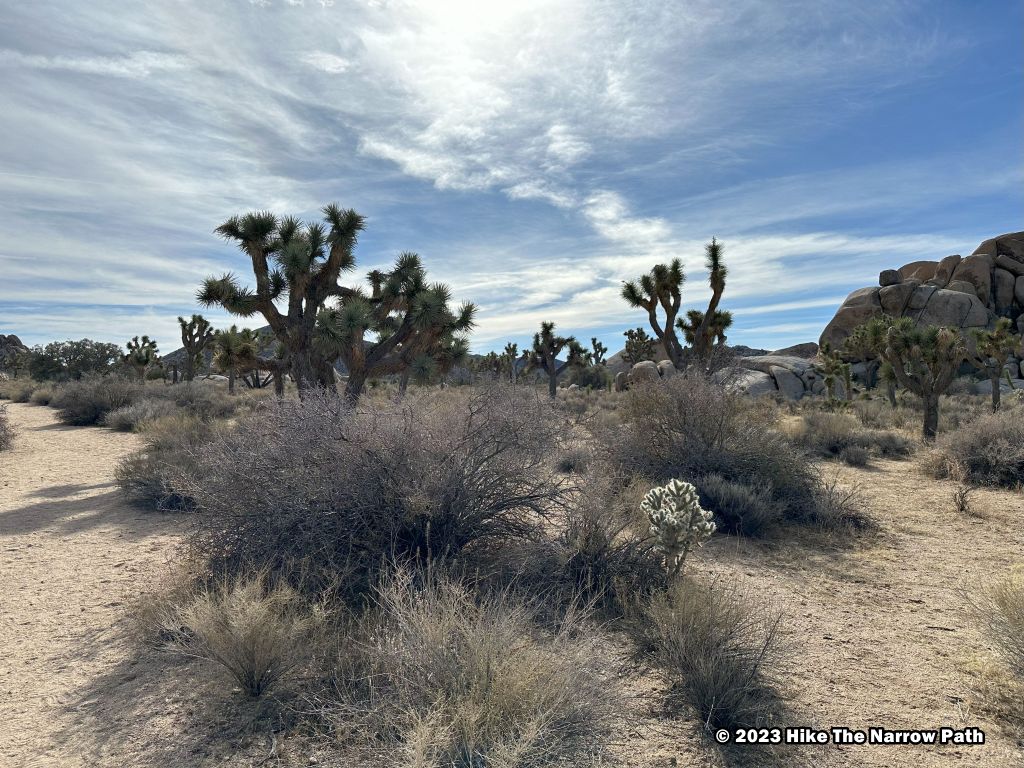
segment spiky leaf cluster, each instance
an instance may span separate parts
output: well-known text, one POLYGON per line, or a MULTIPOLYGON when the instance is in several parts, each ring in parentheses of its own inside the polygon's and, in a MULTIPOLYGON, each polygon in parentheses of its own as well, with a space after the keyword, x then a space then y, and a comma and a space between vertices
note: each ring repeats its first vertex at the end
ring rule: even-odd
POLYGON ((701 545, 713 535, 717 527, 712 519, 713 513, 701 507, 699 497, 693 485, 677 479, 672 479, 664 486, 652 488, 645 496, 641 504, 641 510, 647 517, 650 523, 650 532, 655 540, 655 547, 665 558, 666 568, 674 574, 682 569, 686 556, 693 547, 701 545))
POLYGON ((656 340, 652 337, 642 328, 628 329, 623 334, 626 338, 625 347, 623 353, 623 360, 630 365, 649 360, 654 360, 656 340))

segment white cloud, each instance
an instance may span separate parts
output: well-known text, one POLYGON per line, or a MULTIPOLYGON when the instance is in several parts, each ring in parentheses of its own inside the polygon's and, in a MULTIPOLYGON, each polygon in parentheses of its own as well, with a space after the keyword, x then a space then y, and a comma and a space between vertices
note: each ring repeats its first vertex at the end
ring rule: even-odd
POLYGON ((339 74, 348 71, 352 66, 352 62, 346 59, 336 55, 321 51, 317 51, 305 55, 302 60, 314 68, 332 74, 339 74))
POLYGON ((138 51, 122 56, 95 56, 85 57, 28 55, 12 50, 0 50, 0 67, 14 67, 45 70, 60 70, 79 73, 120 77, 141 78, 160 72, 177 72, 191 68, 194 64, 187 56, 149 51, 138 51))

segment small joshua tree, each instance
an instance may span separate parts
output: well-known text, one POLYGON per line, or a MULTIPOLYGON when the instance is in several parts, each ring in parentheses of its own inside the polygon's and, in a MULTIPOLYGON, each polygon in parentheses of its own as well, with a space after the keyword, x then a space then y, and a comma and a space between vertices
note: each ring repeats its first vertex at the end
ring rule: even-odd
POLYGON ((886 385, 886 394, 891 407, 895 409, 897 406, 896 392, 898 381, 894 370, 891 364, 887 361, 883 360, 879 368, 879 380, 886 385))
POLYGON ((846 358, 864 361, 866 370, 865 375, 867 387, 874 387, 876 376, 882 363, 882 355, 887 342, 887 334, 893 320, 890 316, 884 315, 870 319, 868 322, 854 328, 850 336, 844 341, 842 350, 846 358))
POLYGON ((508 342, 505 347, 501 356, 502 365, 508 367, 509 379, 512 384, 517 383, 518 373, 517 367, 519 359, 518 343, 508 342))
POLYGON ((127 353, 123 358, 125 363, 133 369, 144 385, 146 378, 146 372, 159 361, 157 342, 150 339, 146 334, 141 337, 135 335, 126 345, 127 353))
POLYGON ((215 332, 210 323, 201 315, 193 314, 188 322, 179 315, 178 320, 181 330, 181 338, 185 354, 184 362, 183 377, 185 381, 193 381, 197 369, 202 365, 204 352, 208 345, 213 341, 215 332))
POLYGON ((829 402, 836 403, 835 392, 835 386, 838 381, 842 381, 844 385, 844 395, 847 402, 852 401, 852 366, 843 360, 841 354, 837 351, 832 350, 829 344, 824 343, 819 351, 819 357, 824 374, 823 379, 826 389, 829 402))
POLYGON ((255 369, 258 363, 258 334, 248 329, 239 330, 236 325, 232 325, 229 329, 217 332, 215 339, 215 350, 213 360, 214 365, 228 376, 228 388, 229 394, 234 394, 236 377, 255 369))
POLYGON ((649 335, 642 327, 625 331, 626 342, 622 357, 625 362, 631 366, 643 361, 654 360, 656 340, 649 335))
POLYGON ((529 368, 543 370, 548 376, 549 393, 552 398, 556 396, 558 378, 568 367, 578 367, 586 364, 586 353, 574 337, 563 337, 555 335, 555 324, 551 322, 542 322, 540 331, 535 334, 529 360, 529 368), (559 365, 556 359, 564 350, 568 351, 567 359, 559 365))
POLYGON ((694 546, 701 546, 717 529, 712 519, 713 513, 701 507, 695 487, 691 484, 673 478, 666 486, 652 488, 645 496, 641 504, 641 511, 645 513, 651 525, 650 531, 655 540, 655 548, 663 555, 666 569, 673 577, 682 570, 687 555, 694 546))
POLYGON ((606 364, 606 356, 609 349, 595 337, 592 337, 591 342, 591 350, 589 353, 591 363, 596 366, 601 366, 606 364))
POLYGON ((923 436, 926 441, 934 440, 937 432, 940 396, 947 390, 966 354, 964 342, 959 331, 945 327, 927 326, 918 326, 909 318, 900 318, 893 323, 888 332, 886 348, 884 354, 901 386, 920 397, 924 407, 923 436))
POLYGON ((974 330, 975 349, 971 356, 974 363, 985 372, 991 382, 991 399, 993 412, 1000 409, 1000 380, 1009 354, 1016 348, 1021 340, 1012 333, 1012 325, 1009 318, 1000 317, 992 330, 974 330))

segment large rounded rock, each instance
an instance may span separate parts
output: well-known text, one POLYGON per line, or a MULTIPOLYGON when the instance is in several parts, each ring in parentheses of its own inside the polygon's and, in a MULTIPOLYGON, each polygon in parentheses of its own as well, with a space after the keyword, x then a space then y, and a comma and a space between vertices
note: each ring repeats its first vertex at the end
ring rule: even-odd
POLYGON ((745 369, 736 371, 729 381, 728 386, 753 397, 757 397, 777 392, 775 381, 770 374, 759 371, 745 369))
POLYGON ((997 267, 993 271, 993 286, 994 308, 997 315, 1007 315, 1010 313, 1014 299, 1016 277, 1010 272, 997 267))
POLYGON ((900 283, 902 278, 898 270, 892 269, 881 270, 879 277, 879 286, 883 287, 895 285, 900 283))
POLYGON ((780 366, 771 366, 769 373, 775 381, 776 386, 780 393, 788 399, 793 400, 798 400, 802 398, 804 394, 804 384, 800 377, 788 369, 780 366))
POLYGON ((963 259, 959 264, 953 274, 952 282, 957 281, 969 283, 974 286, 976 295, 987 307, 990 302, 993 259, 992 255, 976 253, 963 259))
POLYGON ((628 387, 628 374, 624 371, 620 371, 615 375, 614 384, 614 390, 617 392, 624 392, 628 387))
POLYGON ((901 316, 905 310, 911 296, 920 284, 918 280, 909 280, 879 289, 879 298, 881 306, 885 313, 894 316, 901 316))
POLYGON ((629 372, 627 381, 630 386, 646 381, 655 381, 660 379, 658 367, 653 361, 642 361, 634 365, 629 372))
POLYGON ((659 375, 663 378, 668 378, 674 376, 677 372, 675 367, 671 360, 662 360, 657 363, 657 368, 659 375))
POLYGON ((840 307, 836 314, 824 330, 819 341, 821 345, 828 343, 834 348, 839 348, 856 327, 866 322, 871 318, 882 313, 882 308, 879 297, 880 287, 870 287, 856 290, 849 295, 840 307))
POLYGON ((1015 278, 1014 299, 1016 303, 1022 307, 1024 311, 1024 276, 1015 278))
POLYGON ((934 285, 939 288, 945 288, 952 278, 955 270, 961 261, 961 256, 957 254, 946 257, 940 261, 932 278, 927 281, 929 284, 934 285))
POLYGON ((933 278, 939 265, 939 262, 933 261, 915 261, 898 268, 902 280, 913 279, 921 280, 923 282, 933 278))

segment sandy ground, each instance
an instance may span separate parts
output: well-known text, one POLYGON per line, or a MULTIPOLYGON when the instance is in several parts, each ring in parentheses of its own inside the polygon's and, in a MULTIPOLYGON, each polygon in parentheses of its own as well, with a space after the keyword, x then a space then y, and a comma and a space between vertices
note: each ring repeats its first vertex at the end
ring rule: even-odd
MULTIPOLYGON (((103 429, 62 427, 48 408, 10 404, 10 414, 19 431, 15 451, 0 454, 0 672, 0 766, 101 766, 310 765, 310 745, 276 745, 266 724, 206 668, 138 652, 125 635, 127 598, 167 568, 184 520, 145 512, 124 504, 111 480, 116 461, 138 445, 137 437, 103 429)), ((1023 561, 1022 495, 998 491, 976 491, 973 504, 983 517, 962 517, 952 508, 952 484, 926 479, 911 462, 877 461, 868 469, 843 469, 843 482, 857 486, 882 532, 862 545, 714 540, 699 553, 691 568, 725 577, 784 610, 785 635, 794 652, 784 680, 795 726, 870 728, 982 727, 987 737, 984 745, 936 747, 828 747, 803 753, 809 764, 843 766, 1024 766, 1022 746, 981 714, 968 669, 992 651, 965 611, 960 590, 1023 561)), ((650 676, 624 676, 634 711, 616 750, 626 766, 699 766, 719 763, 702 751, 694 724, 659 713, 660 683, 650 676)), ((319 765, 332 765, 329 756, 319 755, 319 765)))

